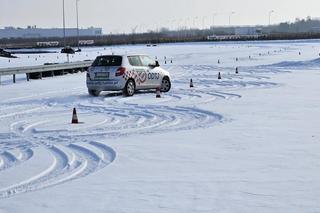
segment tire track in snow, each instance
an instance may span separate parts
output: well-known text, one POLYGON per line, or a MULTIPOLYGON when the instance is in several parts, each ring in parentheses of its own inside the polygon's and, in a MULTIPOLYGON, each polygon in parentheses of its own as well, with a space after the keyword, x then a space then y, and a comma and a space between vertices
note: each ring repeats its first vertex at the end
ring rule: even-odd
MULTIPOLYGON (((27 96, 9 100, 9 102, 3 102, 6 108, 1 111, 0 119, 7 119, 11 121, 11 133, 17 137, 23 138, 29 142, 21 145, 25 148, 29 148, 25 152, 16 154, 10 149, 10 143, 6 144, 5 151, 0 154, 0 171, 10 168, 33 157, 31 146, 45 146, 53 161, 44 171, 16 184, 0 189, 0 199, 11 197, 23 193, 39 190, 61 184, 84 177, 101 169, 113 162, 116 157, 116 152, 106 145, 94 142, 109 137, 119 137, 137 134, 153 134, 172 131, 177 131, 208 127, 216 123, 223 122, 223 116, 210 111, 202 110, 193 106, 221 99, 227 99, 241 98, 240 95, 220 91, 216 89, 227 89, 256 88, 265 88, 277 85, 263 80, 268 78, 258 75, 248 75, 254 74, 254 70, 247 70, 239 75, 225 74, 225 80, 216 80, 218 70, 223 72, 225 68, 205 65, 201 66, 182 66, 170 67, 177 70, 178 80, 172 81, 175 86, 171 92, 167 93, 163 99, 149 103, 140 103, 139 96, 132 98, 89 98, 82 93, 74 90, 67 96, 62 96, 63 93, 47 93, 31 96, 27 96), (58 123, 55 119, 67 116, 65 109, 69 109, 75 106, 83 113, 96 116, 102 118, 91 124, 86 123, 76 128, 71 127, 67 124, 58 123), (191 89, 187 88, 189 79, 196 77, 195 88, 191 89), (13 104, 24 110, 19 111, 5 112, 13 104), (24 121, 19 123, 14 120, 16 116, 22 117, 24 121), (25 107, 32 102, 33 108, 25 107), (207 70, 215 70, 211 73, 207 70), (49 98, 45 97, 49 94, 49 98)), ((17 147, 11 147, 14 151, 17 147)))
MULTIPOLYGON (((11 134, 22 137, 29 141, 38 146, 44 147, 48 152, 52 159, 51 164, 43 171, 18 183, 0 189, 0 199, 4 199, 23 193, 35 191, 65 183, 88 175, 103 168, 114 161, 116 155, 114 150, 106 145, 91 141, 80 145, 81 140, 76 144, 71 144, 51 145, 50 138, 46 134, 36 132, 34 128, 50 123, 50 119, 42 119, 44 120, 29 122, 26 120, 15 122, 10 125, 11 134)), ((0 157, 0 168, 3 170, 18 164, 29 159, 33 156, 33 150, 29 149, 25 149, 23 152, 19 152, 13 149, 12 151, 4 151, 0 157)), ((88 128, 91 128, 96 125, 89 125, 88 128)), ((106 121, 102 121, 101 125, 106 121)))
POLYGON ((103 168, 115 160, 116 154, 114 150, 106 145, 95 142, 90 142, 90 143, 81 145, 77 144, 71 144, 67 146, 53 146, 47 148, 52 157, 51 165, 43 171, 19 183, 0 189, 0 199, 8 198, 23 193, 25 193, 43 189, 81 178, 93 173, 103 168))
MULTIPOLYGON (((99 106, 88 104, 82 104, 77 107, 82 111, 86 111, 90 113, 105 115, 117 121, 113 126, 103 125, 98 128, 94 128, 89 131, 82 130, 81 132, 79 131, 70 132, 70 138, 86 138, 95 136, 99 137, 103 136, 108 137, 118 137, 139 134, 152 134, 156 133, 177 131, 182 130, 186 130, 211 126, 218 122, 222 122, 223 118, 221 115, 207 111, 194 108, 195 107, 177 107, 161 106, 149 105, 143 106, 131 104, 125 104, 128 106, 117 107, 100 105, 99 106)), ((54 133, 56 131, 52 131, 50 134, 54 133)))
POLYGON ((12 167, 16 166, 25 162, 32 158, 33 154, 33 150, 31 149, 25 149, 19 150, 21 149, 12 150, 12 151, 13 152, 8 151, 5 151, 0 154, 0 172, 8 169, 12 167), (13 153, 14 150, 17 154, 16 155, 13 153))
POLYGON ((5 114, 0 115, 0 119, 11 117, 22 115, 27 114, 32 112, 36 112, 45 108, 46 107, 36 107, 38 108, 33 108, 25 110, 21 110, 17 112, 7 113, 9 112, 3 113, 5 114))

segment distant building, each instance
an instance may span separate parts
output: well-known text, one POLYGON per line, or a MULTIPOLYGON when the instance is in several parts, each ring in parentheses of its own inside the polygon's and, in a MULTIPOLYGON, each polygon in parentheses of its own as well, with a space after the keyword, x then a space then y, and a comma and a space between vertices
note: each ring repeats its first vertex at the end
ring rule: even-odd
POLYGON ((55 47, 59 46, 59 41, 50 41, 48 42, 38 42, 35 44, 39 47, 55 47))
POLYGON ((311 32, 316 33, 320 33, 320 27, 313 27, 311 30, 311 32))
POLYGON ((235 30, 235 35, 260 35, 262 34, 262 30, 261 28, 251 27, 236 27, 235 30))
POLYGON ((253 39, 257 39, 261 36, 259 35, 212 35, 207 37, 207 40, 212 41, 221 41, 238 40, 242 40, 253 39))
MULTIPOLYGON (((56 37, 54 38, 59 38, 63 37, 63 29, 59 28, 53 28, 49 29, 45 28, 38 28, 35 26, 30 26, 26 28, 23 28, 5 27, 4 29, 0 29, 0 39, 7 38, 50 38, 56 37)), ((79 32, 80 36, 101 36, 103 35, 102 30, 102 28, 98 28, 90 27, 92 28, 83 29, 79 29, 79 32)), ((73 37, 77 36, 77 29, 75 28, 67 28, 66 31, 66 36, 69 37, 73 37)))

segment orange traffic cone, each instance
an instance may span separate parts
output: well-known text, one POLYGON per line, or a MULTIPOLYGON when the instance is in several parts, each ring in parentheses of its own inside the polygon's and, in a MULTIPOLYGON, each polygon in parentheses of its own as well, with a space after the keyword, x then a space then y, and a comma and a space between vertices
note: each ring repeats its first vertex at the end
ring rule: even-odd
POLYGON ((218 75, 218 79, 221 80, 222 79, 221 74, 219 71, 218 75))
POLYGON ((78 124, 79 123, 77 115, 76 108, 73 109, 72 123, 73 124, 78 124))
POLYGON ((190 81, 190 88, 193 88, 194 86, 192 78, 190 81))
POLYGON ((161 98, 160 88, 158 87, 156 90, 156 98, 161 98))

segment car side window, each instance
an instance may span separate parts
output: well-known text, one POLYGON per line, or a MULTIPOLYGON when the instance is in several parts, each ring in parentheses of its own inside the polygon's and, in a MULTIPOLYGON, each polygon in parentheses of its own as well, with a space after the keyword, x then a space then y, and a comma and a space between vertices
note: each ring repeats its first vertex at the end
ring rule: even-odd
POLYGON ((151 64, 155 64, 155 61, 148 56, 140 56, 142 63, 143 66, 150 66, 151 64))
POLYGON ((128 56, 128 58, 130 65, 135 66, 142 66, 142 64, 140 60, 139 56, 128 56))

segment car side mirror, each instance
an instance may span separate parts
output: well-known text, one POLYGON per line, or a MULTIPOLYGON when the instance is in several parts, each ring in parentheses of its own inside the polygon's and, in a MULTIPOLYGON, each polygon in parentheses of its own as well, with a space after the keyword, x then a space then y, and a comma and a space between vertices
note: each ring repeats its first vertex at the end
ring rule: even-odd
POLYGON ((160 67, 159 62, 157 61, 154 62, 156 63, 150 64, 149 63, 149 67, 155 68, 156 67, 160 67))

